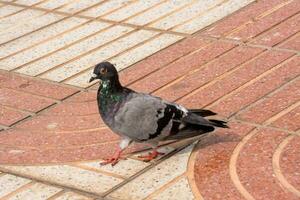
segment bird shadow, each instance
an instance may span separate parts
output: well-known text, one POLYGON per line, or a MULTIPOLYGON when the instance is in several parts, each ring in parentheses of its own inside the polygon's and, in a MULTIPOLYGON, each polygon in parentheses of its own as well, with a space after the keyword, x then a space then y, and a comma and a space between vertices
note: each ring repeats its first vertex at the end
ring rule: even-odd
MULTIPOLYGON (((164 152, 165 150, 166 154, 168 154, 177 150, 185 149, 187 147, 194 143, 197 144, 194 149, 194 151, 197 151, 204 148, 218 144, 225 143, 238 142, 242 139, 239 135, 231 133, 222 134, 220 133, 207 133, 207 134, 192 138, 176 141, 168 141, 160 144, 158 149, 164 152)), ((143 153, 149 151, 151 148, 145 145, 141 144, 136 144, 134 150, 129 153, 130 155, 134 155, 143 153)), ((185 153, 187 152, 179 151, 178 154, 185 153)), ((193 151, 192 149, 189 151, 193 151)))

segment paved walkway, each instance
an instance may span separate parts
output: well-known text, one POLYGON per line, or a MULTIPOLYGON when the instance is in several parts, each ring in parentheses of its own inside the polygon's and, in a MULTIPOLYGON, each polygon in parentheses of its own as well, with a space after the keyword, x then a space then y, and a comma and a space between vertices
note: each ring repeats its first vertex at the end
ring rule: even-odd
POLYGON ((49 0, 0 0, 0 179, 0 199, 125 199, 271 199, 300 199, 300 26, 300 4, 298 0, 249 0, 165 1, 149 0, 142 1, 128 0, 67 0, 63 1, 49 0), (93 65, 101 60, 109 60, 117 65, 122 83, 138 91, 148 92, 179 103, 191 108, 204 107, 219 113, 221 117, 229 118, 230 129, 217 131, 196 141, 184 141, 160 147, 166 154, 153 162, 145 163, 135 159, 139 154, 147 152, 147 146, 135 145, 126 151, 128 158, 115 166, 100 166, 99 162, 111 154, 120 139, 107 129, 99 118, 96 102, 97 85, 88 85, 87 80, 93 65))

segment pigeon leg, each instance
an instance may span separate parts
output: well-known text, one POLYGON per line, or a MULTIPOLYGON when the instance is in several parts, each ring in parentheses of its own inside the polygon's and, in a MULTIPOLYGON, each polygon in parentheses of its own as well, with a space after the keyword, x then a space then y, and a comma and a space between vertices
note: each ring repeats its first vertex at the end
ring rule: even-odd
POLYGON ((100 164, 101 166, 105 165, 110 164, 113 166, 117 164, 118 163, 120 159, 125 159, 121 157, 121 152, 122 154, 123 150, 127 148, 132 141, 128 138, 123 138, 120 143, 116 151, 111 158, 106 159, 102 162, 100 164))
POLYGON ((164 153, 159 152, 158 153, 157 148, 154 148, 152 152, 150 152, 146 155, 144 155, 138 156, 139 159, 145 162, 148 162, 154 159, 159 155, 164 155, 164 153))

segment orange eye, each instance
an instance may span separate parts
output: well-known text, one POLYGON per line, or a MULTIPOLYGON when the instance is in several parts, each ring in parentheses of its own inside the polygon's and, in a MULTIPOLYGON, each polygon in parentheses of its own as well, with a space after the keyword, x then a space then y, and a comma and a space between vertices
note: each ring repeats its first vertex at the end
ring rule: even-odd
POLYGON ((101 74, 105 74, 107 71, 107 69, 105 68, 101 68, 100 71, 101 74))

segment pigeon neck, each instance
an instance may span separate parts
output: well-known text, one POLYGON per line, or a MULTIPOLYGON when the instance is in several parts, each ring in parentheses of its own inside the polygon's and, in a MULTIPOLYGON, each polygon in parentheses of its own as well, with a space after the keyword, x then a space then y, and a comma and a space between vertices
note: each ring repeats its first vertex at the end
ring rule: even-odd
POLYGON ((103 80, 102 82, 102 86, 100 88, 100 93, 103 95, 111 95, 115 93, 117 93, 123 90, 121 89, 123 88, 120 83, 118 79, 117 78, 115 79, 111 79, 103 80))

